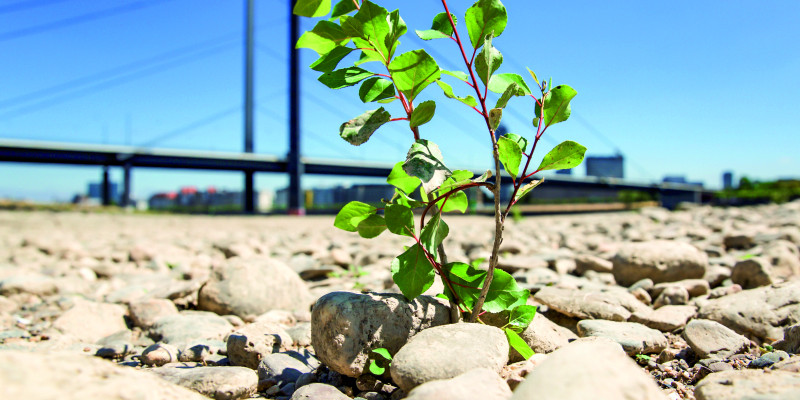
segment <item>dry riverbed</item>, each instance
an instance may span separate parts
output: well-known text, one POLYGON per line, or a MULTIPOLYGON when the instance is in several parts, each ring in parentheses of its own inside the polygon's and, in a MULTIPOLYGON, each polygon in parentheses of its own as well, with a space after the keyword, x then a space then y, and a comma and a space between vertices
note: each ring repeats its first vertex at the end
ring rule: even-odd
MULTIPOLYGON (((333 228, 333 216, 295 217, 196 216, 30 212, 0 212, 0 399, 152 398, 156 399, 237 398, 492 399, 563 398, 699 399, 798 399, 800 384, 800 201, 786 204, 743 208, 696 207, 675 212, 653 207, 631 212, 524 218, 507 224, 500 265, 532 293, 529 303, 540 306, 538 315, 522 336, 537 353, 523 362, 499 330, 489 325, 450 324, 448 305, 428 296, 408 303, 391 282, 390 262, 411 239, 386 233, 371 241, 333 228), (374 376, 365 370, 377 347, 385 347, 396 357, 383 376, 374 376)), ((449 260, 468 261, 489 257, 494 228, 490 217, 453 215, 446 219, 451 231, 445 245, 449 260)), ((439 282, 426 293, 432 297, 443 291, 439 282)))

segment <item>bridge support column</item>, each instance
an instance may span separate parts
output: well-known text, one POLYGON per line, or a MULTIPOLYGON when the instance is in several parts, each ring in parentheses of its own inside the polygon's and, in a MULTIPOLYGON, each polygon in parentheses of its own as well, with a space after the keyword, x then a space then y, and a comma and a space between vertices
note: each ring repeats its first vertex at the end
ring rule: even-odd
POLYGON ((103 166, 102 180, 101 195, 102 203, 105 207, 111 205, 111 188, 109 172, 109 168, 108 164, 103 166))
POLYGON ((301 159, 300 124, 300 115, 299 82, 300 78, 299 53, 295 46, 299 33, 300 26, 299 17, 293 14, 290 8, 290 28, 289 57, 290 61, 289 76, 289 142, 288 165, 289 178, 288 203, 288 211, 290 215, 305 215, 304 198, 302 191, 301 178, 304 172, 304 166, 301 159))
POLYGON ((123 167, 123 173, 124 171, 123 180, 123 190, 120 207, 126 207, 131 206, 131 171, 132 167, 130 163, 126 163, 123 167))

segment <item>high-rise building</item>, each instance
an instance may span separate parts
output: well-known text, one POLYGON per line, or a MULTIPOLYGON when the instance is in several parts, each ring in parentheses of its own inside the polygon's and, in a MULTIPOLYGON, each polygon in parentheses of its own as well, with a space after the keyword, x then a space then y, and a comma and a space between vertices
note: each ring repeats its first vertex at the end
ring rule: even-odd
POLYGON ((604 157, 591 156, 585 158, 586 170, 586 176, 617 178, 624 178, 624 159, 621 154, 617 154, 616 156, 604 157))
MULTIPOLYGON (((102 182, 98 183, 89 183, 88 188, 88 198, 101 202, 103 198, 103 186, 102 182)), ((121 197, 119 192, 117 183, 113 182, 109 182, 110 199, 115 203, 119 204, 121 197)))
POLYGON ((723 185, 723 189, 732 189, 733 187, 733 174, 731 171, 727 171, 723 173, 722 177, 723 185))

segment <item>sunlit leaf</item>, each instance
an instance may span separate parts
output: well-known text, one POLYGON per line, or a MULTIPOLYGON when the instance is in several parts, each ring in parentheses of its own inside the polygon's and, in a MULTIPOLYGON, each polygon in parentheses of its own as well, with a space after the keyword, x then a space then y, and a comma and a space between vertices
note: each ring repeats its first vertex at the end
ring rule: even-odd
POLYGON ((366 142, 377 129, 391 119, 391 115, 382 108, 368 111, 352 120, 345 123, 340 126, 340 136, 350 143, 357 146, 366 142))
POLYGON ((332 72, 338 65, 340 61, 354 50, 352 48, 341 46, 337 46, 329 52, 321 56, 320 58, 310 65, 311 69, 321 72, 332 72))
POLYGON ((498 146, 499 158, 502 164, 506 170, 512 177, 516 177, 518 175, 522 154, 519 144, 506 136, 501 136, 497 142, 498 146))
POLYGON ((435 272, 433 266, 427 258, 422 248, 419 244, 415 244, 391 262, 391 270, 393 279, 403 294, 408 300, 412 300, 420 295, 428 289, 433 284, 435 277, 435 272))
POLYGON ((436 106, 435 102, 433 100, 429 100, 418 104, 415 108, 410 117, 410 126, 414 127, 422 125, 430 121, 433 117, 435 112, 436 106))
POLYGON ((410 148, 403 166, 404 171, 411 176, 415 176, 421 180, 424 191, 429 192, 439 187, 452 173, 444 164, 442 154, 437 145, 430 141, 423 139, 419 139, 410 148))
POLYGON ((404 161, 403 163, 402 161, 395 164, 387 179, 387 183, 401 190, 407 194, 412 193, 421 183, 420 179, 416 177, 408 175, 403 168, 404 161))
MULTIPOLYGON (((544 105, 544 120, 545 126, 549 126, 553 124, 565 121, 569 118, 571 111, 570 101, 578 94, 573 88, 566 85, 559 85, 548 92, 541 98, 544 105)), ((535 108, 535 114, 538 120, 542 109, 537 101, 535 108)), ((538 121, 535 125, 538 126, 538 121)))
POLYGON ((357 231, 360 236, 364 238, 372 238, 376 237, 382 233, 383 231, 387 229, 386 223, 384 217, 376 214, 372 214, 365 219, 360 222, 357 226, 357 231))
POLYGON ((506 27, 507 21, 507 13, 505 8, 499 0, 479 0, 466 11, 465 19, 471 43, 474 48, 478 48, 483 42, 485 36, 492 33, 494 37, 500 36, 506 27))
POLYGON ((375 207, 365 203, 356 201, 352 201, 344 206, 337 215, 334 222, 334 226, 340 229, 351 232, 356 232, 359 223, 377 211, 375 207))
POLYGON ((386 79, 374 77, 364 80, 359 89, 359 97, 363 103, 382 100, 390 98, 394 98, 395 94, 396 94, 392 82, 386 79))
POLYGON ((492 35, 487 35, 484 45, 475 60, 475 70, 483 83, 487 84, 496 70, 500 67, 503 61, 503 56, 492 44, 492 35))
POLYGON ((507 328, 504 331, 507 337, 510 346, 518 352, 522 357, 525 360, 529 359, 535 353, 525 341, 515 332, 511 329, 507 328))
POLYGON ((319 56, 325 55, 335 48, 346 43, 348 36, 343 30, 341 26, 333 22, 323 20, 318 22, 313 29, 304 33, 298 40, 296 44, 296 48, 308 48, 317 52, 319 56))
POLYGON ((306 17, 318 17, 327 15, 331 8, 331 0, 297 0, 293 9, 293 13, 296 15, 306 17))
POLYGON ((544 180, 544 178, 532 181, 520 188, 517 193, 513 202, 517 202, 530 192, 532 190, 541 184, 544 180))
POLYGON ((390 73, 398 90, 402 92, 410 101, 413 101, 420 92, 431 83, 437 81, 440 77, 440 71, 438 66, 433 58, 423 50, 415 50, 401 54, 392 60, 388 67, 390 73))
POLYGON ((390 232, 399 235, 414 237, 415 231, 415 227, 413 217, 413 213, 410 208, 399 204, 388 204, 385 209, 385 214, 386 226, 390 232))
POLYGON ((489 83, 488 89, 496 93, 504 93, 512 83, 517 85, 517 90, 513 95, 520 96, 524 96, 532 93, 526 82, 524 80, 520 75, 512 73, 502 73, 493 75, 489 83))
POLYGON ((331 18, 336 18, 350 13, 357 10, 356 5, 353 0, 340 0, 337 4, 333 6, 331 14, 331 18))
POLYGON ((332 89, 340 89, 346 87, 352 86, 365 79, 371 77, 376 74, 358 67, 349 67, 322 74, 318 79, 319 81, 332 89))
POLYGON ((574 141, 564 141, 551 150, 543 159, 537 170, 538 171, 548 170, 569 169, 578 165, 582 162, 587 148, 574 141))
POLYGON ((454 95, 452 87, 446 83, 441 80, 437 80, 436 82, 443 91, 446 97, 450 98, 455 99, 471 107, 476 107, 477 103, 476 99, 472 96, 461 97, 454 95))

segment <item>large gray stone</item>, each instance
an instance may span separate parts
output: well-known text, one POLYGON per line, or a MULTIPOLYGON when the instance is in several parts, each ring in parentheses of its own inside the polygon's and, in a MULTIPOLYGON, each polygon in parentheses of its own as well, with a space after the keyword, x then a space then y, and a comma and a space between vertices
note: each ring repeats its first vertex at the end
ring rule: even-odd
POLYGON ((474 368, 488 368, 498 373, 508 361, 509 345, 504 332, 500 329, 492 326, 470 323, 459 323, 433 327, 422 331, 415 336, 394 355, 390 368, 392 379, 400 388, 407 392, 419 385, 434 380, 453 378, 474 368))
POLYGON ((707 255, 690 244, 682 242, 658 240, 654 241, 623 244, 612 260, 614 277, 618 284, 624 286, 629 286, 642 279, 650 277, 655 283, 680 281, 686 279, 703 278, 708 262, 707 255))
POLYGON ((233 314, 243 318, 258 316, 274 309, 295 310, 306 310, 311 303, 311 295, 306 285, 296 272, 281 262, 270 258, 250 258, 244 259, 236 257, 228 260, 227 264, 214 269, 211 278, 199 291, 198 308, 215 312, 221 315, 233 314))
POLYGON ((600 337, 610 339, 620 344, 626 353, 629 355, 658 353, 667 347, 668 342, 666 337, 659 331, 634 322, 621 322, 601 320, 584 320, 579 322, 577 326, 580 337, 600 337))
POLYGON ((11 276, 7 278, 0 280, 0 295, 6 296, 21 293, 26 293, 41 296, 46 296, 55 294, 58 290, 55 279, 46 275, 36 274, 24 274, 26 275, 11 276))
POLYGON ((211 312, 197 311, 183 311, 178 314, 170 315, 159 318, 153 325, 149 331, 154 340, 160 341, 178 346, 183 345, 196 340, 211 339, 221 339, 233 329, 232 325, 225 319, 211 312))
POLYGON ((303 373, 310 373, 316 370, 320 365, 319 361, 311 354, 307 350, 303 353, 292 351, 287 351, 289 352, 269 354, 262 359, 258 366, 259 387, 269 387, 275 385, 283 385, 297 380, 303 373))
POLYGON ((790 353, 796 354, 800 353, 800 324, 796 324, 785 328, 783 338, 774 344, 774 348, 786 351, 790 353))
POLYGON ((118 366, 110 362, 97 358, 75 353, 40 353, 5 350, 0 352, 0 394, 3 399, 48 399, 71 400, 102 399, 118 400, 137 399, 184 400, 207 400, 207 398, 195 392, 165 381, 149 373, 131 368, 118 366))
POLYGON ((617 321, 626 321, 633 312, 649 310, 649 308, 638 300, 635 296, 624 290, 617 290, 602 292, 597 290, 585 289, 576 290, 553 287, 544 287, 534 295, 534 299, 560 313, 574 318, 585 319, 603 319, 617 321))
POLYGON ((508 385, 495 371, 485 368, 476 368, 450 379, 429 381, 418 386, 412 390, 405 399, 410 400, 456 400, 471 399, 494 400, 505 400, 511 397, 512 393, 508 385))
POLYGON ((547 399, 570 400, 667 400, 666 396, 659 388, 652 378, 631 360, 617 343, 607 340, 584 341, 580 339, 548 355, 543 362, 529 373, 524 381, 515 390, 511 400, 547 399))
POLYGON ((311 339, 317 357, 326 365, 333 370, 347 376, 358 377, 365 371, 372 349, 385 348, 394 355, 412 337, 423 329, 450 323, 450 314, 449 307, 444 300, 425 296, 421 296, 410 302, 401 294, 360 294, 348 292, 332 292, 319 298, 314 306, 311 318, 311 339))
POLYGON ((733 371, 726 371, 710 374, 697 384, 695 391, 696 400, 796 400, 800 398, 800 374, 782 371, 748 370, 737 370, 733 371))
POLYGON ((786 283, 778 284, 739 292, 711 300, 699 310, 697 317, 716 321, 747 337, 769 342, 779 339, 783 336, 783 328, 800 322, 800 281, 792 281, 786 283))
POLYGON ((737 354, 745 350, 749 344, 749 340, 717 322, 709 320, 696 319, 689 322, 686 326, 684 330, 683 336, 689 345, 699 358, 726 358, 732 355, 737 354))
POLYGON ((150 370, 159 377, 174 384, 185 387, 217 400, 232 400, 248 398, 256 393, 258 381, 255 371, 244 367, 195 367, 191 368, 177 367, 170 368, 158 368, 150 370))

